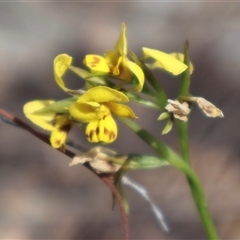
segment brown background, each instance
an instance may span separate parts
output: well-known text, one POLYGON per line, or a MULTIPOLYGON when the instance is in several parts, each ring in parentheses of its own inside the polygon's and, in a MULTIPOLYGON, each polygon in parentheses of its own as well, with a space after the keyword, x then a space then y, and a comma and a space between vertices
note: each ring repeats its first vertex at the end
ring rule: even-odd
MULTIPOLYGON (((192 94, 206 98, 222 109, 225 115, 225 119, 208 119, 195 107, 191 113, 190 122, 191 155, 194 167, 203 182, 210 209, 221 239, 240 239, 240 184, 239 147, 240 59, 240 3, 202 2, 142 2, 138 1, 128 2, 35 2, 0 2, 0 106, 23 119, 22 106, 31 99, 61 99, 66 97, 65 93, 54 83, 52 61, 57 54, 66 53, 74 57, 74 64, 81 67, 85 53, 94 53, 101 54, 113 47, 120 31, 121 22, 126 22, 129 48, 140 55, 142 47, 154 48, 167 52, 182 51, 185 39, 190 41, 190 53, 195 69, 192 79, 192 94)), ((1 122, 0 132, 0 239, 121 239, 121 224, 118 209, 111 211, 111 194, 104 184, 86 169, 80 166, 68 168, 69 159, 22 130, 1 122)), ((127 189, 131 209, 130 216, 130 239, 202 239, 206 238, 197 215, 185 178, 181 173, 169 166, 161 169, 130 172, 129 175, 147 188, 164 213, 172 230, 168 235, 160 230, 146 202, 131 190, 127 189)), ((176 129, 163 138, 160 134, 163 124, 156 121, 160 112, 147 110, 132 104, 143 126, 167 143, 175 150, 179 151, 176 129)), ((121 153, 137 153, 153 154, 152 150, 128 130, 123 124, 119 124, 121 129, 118 139, 111 147, 121 153)), ((170 98, 176 97, 179 80, 158 72, 158 76, 165 86, 170 98)), ((71 132, 70 138, 87 147, 91 147, 84 138, 82 132, 76 128, 71 132)), ((76 77, 68 80, 68 86, 78 87, 83 85, 76 77)))

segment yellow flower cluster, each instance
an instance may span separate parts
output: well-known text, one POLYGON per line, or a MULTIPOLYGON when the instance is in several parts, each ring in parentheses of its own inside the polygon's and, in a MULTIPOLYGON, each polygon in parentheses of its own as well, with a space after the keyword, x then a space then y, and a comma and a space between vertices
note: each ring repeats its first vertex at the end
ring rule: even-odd
MULTIPOLYGON (((26 103, 23 110, 27 118, 37 125, 46 130, 51 131, 50 141, 54 148, 64 148, 68 132, 75 123, 86 125, 85 135, 89 142, 99 142, 112 143, 117 137, 118 131, 113 115, 121 117, 133 118, 137 118, 134 112, 125 103, 129 102, 129 98, 120 89, 124 89, 126 84, 132 86, 129 91, 141 92, 143 88, 145 79, 144 72, 140 66, 135 62, 129 60, 126 34, 126 27, 123 22, 120 34, 114 48, 106 52, 103 56, 92 54, 85 56, 83 62, 89 70, 88 71, 72 66, 72 57, 66 54, 60 54, 54 60, 53 65, 54 77, 57 84, 67 93, 74 96, 70 98, 63 100, 57 102, 53 100, 36 100, 26 103), (63 77, 67 70, 71 70, 85 80, 88 84, 84 90, 73 90, 66 88, 63 77), (111 85, 106 81, 101 78, 110 78, 108 77, 120 80, 120 84, 116 85, 111 85)), ((143 59, 153 58, 154 62, 148 68, 161 68, 175 75, 179 74, 186 70, 187 66, 183 63, 183 54, 168 54, 149 48, 143 48, 143 59)))

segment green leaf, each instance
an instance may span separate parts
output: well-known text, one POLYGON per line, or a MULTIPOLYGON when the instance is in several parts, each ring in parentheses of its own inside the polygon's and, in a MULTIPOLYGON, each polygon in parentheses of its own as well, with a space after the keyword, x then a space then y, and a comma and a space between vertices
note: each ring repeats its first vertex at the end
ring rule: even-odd
POLYGON ((165 160, 165 159, 158 157, 151 156, 138 154, 130 154, 128 157, 128 158, 122 168, 127 170, 132 170, 147 169, 156 168, 164 166, 169 165, 168 161, 165 160))

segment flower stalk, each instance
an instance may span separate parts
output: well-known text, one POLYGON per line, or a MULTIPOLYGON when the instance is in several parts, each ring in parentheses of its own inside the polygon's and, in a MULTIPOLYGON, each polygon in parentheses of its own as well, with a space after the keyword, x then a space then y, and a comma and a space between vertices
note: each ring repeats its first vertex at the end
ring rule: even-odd
MULTIPOLYGON (((213 222, 208 209, 206 200, 202 185, 195 173, 194 172, 195 178, 195 183, 194 185, 192 177, 186 174, 186 175, 191 192, 196 206, 203 226, 208 237, 208 239, 219 239, 213 222)), ((177 125, 179 134, 179 138, 182 158, 184 162, 186 162, 189 166, 191 168, 189 149, 188 125, 188 122, 177 121, 177 125)), ((188 65, 188 69, 182 75, 181 84, 180 89, 179 96, 183 95, 188 96, 190 89, 190 72, 189 45, 187 40, 185 44, 184 55, 184 64, 188 65)), ((193 97, 186 97, 183 101, 196 100, 197 102, 197 99, 193 97)))

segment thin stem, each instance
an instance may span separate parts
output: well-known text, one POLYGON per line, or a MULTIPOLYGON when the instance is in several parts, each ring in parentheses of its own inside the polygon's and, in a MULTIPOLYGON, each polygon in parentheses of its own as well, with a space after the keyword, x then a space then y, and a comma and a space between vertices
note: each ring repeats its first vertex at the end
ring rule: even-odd
MULTIPOLYGON (((110 175, 102 174, 98 174, 87 164, 83 164, 83 166, 87 168, 91 171, 103 181, 110 189, 116 198, 118 205, 119 205, 122 222, 123 230, 123 238, 124 240, 128 240, 129 238, 129 227, 127 214, 125 213, 121 197, 117 189, 112 182, 112 176, 110 175)), ((6 122, 17 126, 29 132, 36 137, 46 143, 50 146, 51 146, 51 144, 49 140, 49 136, 46 135, 37 131, 21 120, 15 116, 1 109, 0 110, 0 115, 6 122)), ((71 150, 65 149, 64 151, 60 149, 56 149, 72 159, 75 155, 76 154, 70 151, 71 150)))
MULTIPOLYGON (((170 164, 183 172, 186 176, 188 180, 189 184, 194 200, 200 216, 204 229, 209 239, 213 240, 218 239, 218 236, 208 209, 207 204, 202 185, 199 178, 193 170, 186 161, 185 161, 177 154, 170 148, 161 142, 152 135, 137 124, 137 123, 130 120, 121 118, 121 120, 141 138, 155 150, 159 155, 161 157, 165 158, 170 164)), ((188 150, 183 150, 186 151, 188 150)))
MULTIPOLYGON (((196 206, 203 226, 207 235, 209 239, 218 239, 217 233, 214 226, 213 222, 208 209, 202 185, 198 177, 195 185, 193 182, 191 176, 185 173, 187 178, 190 189, 196 206)), ((184 50, 184 62, 188 67, 186 71, 182 75, 180 88, 179 95, 179 99, 187 101, 191 98, 191 100, 196 100, 194 97, 188 96, 190 87, 191 80, 190 69, 191 65, 189 55, 189 44, 186 40, 184 50), (185 99, 181 98, 181 96, 185 96, 185 99)), ((189 144, 188 129, 188 122, 184 123, 179 121, 177 123, 179 135, 179 139, 181 148, 182 158, 184 162, 190 166, 189 144)), ((196 177, 196 175, 193 170, 192 171, 196 177)))
POLYGON ((187 96, 189 93, 190 85, 191 81, 190 74, 190 66, 189 49, 189 45, 188 41, 185 42, 184 51, 184 62, 188 67, 182 74, 181 82, 180 87, 179 96, 187 96))
POLYGON ((188 122, 182 123, 184 122, 177 121, 178 130, 179 134, 179 138, 181 150, 183 160, 190 165, 190 159, 189 150, 189 146, 188 129, 188 122))
MULTIPOLYGON (((197 188, 196 185, 192 183, 192 180, 190 176, 186 174, 186 175, 191 192, 196 206, 203 226, 208 237, 208 239, 218 239, 218 236, 211 217, 208 208, 201 182, 198 179, 197 184, 197 188)), ((189 141, 188 137, 187 128, 188 124, 186 123, 180 123, 180 122, 176 125, 178 125, 180 143, 182 155, 183 160, 189 165, 190 165, 189 146, 189 141)))

